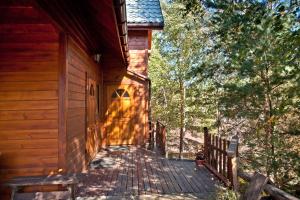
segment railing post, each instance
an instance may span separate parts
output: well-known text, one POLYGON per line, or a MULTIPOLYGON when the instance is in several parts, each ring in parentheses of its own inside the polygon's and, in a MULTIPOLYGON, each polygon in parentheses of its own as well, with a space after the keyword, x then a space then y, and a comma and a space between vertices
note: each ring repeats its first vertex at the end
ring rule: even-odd
POLYGON ((204 152, 205 160, 208 161, 208 153, 209 149, 208 144, 209 146, 208 141, 208 128, 206 127, 204 127, 203 131, 204 129, 204 152))
POLYGON ((162 126, 162 132, 161 137, 162 135, 162 141, 161 139, 162 143, 162 149, 163 155, 166 155, 166 127, 164 126, 162 126))
POLYGON ((230 142, 230 144, 227 151, 228 160, 227 165, 227 175, 230 182, 233 190, 236 191, 238 190, 238 137, 239 136, 235 135, 230 142))
POLYGON ((160 128, 159 121, 157 121, 156 124, 156 137, 155 138, 156 148, 159 148, 159 140, 160 135, 159 131, 160 133, 160 128))
POLYGON ((149 121, 149 138, 150 136, 149 141, 149 149, 152 150, 154 149, 154 130, 155 132, 154 127, 154 123, 151 121, 149 121))

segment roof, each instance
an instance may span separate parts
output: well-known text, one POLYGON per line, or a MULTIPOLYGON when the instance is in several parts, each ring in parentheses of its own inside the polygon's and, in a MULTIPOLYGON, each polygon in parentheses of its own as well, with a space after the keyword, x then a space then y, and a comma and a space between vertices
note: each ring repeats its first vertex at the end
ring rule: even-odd
POLYGON ((160 0, 126 0, 127 18, 128 25, 137 27, 142 26, 142 27, 163 28, 164 24, 164 21, 160 4, 160 0))

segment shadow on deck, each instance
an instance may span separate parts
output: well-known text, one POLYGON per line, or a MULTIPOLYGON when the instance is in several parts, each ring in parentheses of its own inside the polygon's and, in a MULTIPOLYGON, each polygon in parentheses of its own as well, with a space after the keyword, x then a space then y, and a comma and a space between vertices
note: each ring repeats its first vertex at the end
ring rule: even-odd
POLYGON ((80 177, 81 180, 77 192, 78 199, 166 199, 212 199, 216 189, 220 184, 216 178, 204 167, 196 167, 195 162, 189 161, 169 160, 143 148, 129 147, 112 147, 108 149, 101 151, 93 161, 88 172, 80 177))

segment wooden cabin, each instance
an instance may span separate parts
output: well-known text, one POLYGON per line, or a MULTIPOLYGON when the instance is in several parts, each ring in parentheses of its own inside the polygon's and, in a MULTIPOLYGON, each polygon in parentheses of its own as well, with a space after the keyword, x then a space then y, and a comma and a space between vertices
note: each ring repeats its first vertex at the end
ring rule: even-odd
POLYGON ((88 1, 56 0, 1 0, 0 5, 0 179, 2 183, 14 177, 25 176, 45 175, 57 173, 80 172, 85 169, 100 148, 110 145, 135 145, 144 146, 148 139, 149 101, 149 81, 147 74, 148 58, 150 54, 152 29, 163 29, 163 21, 159 1, 114 0, 92 0, 88 1))

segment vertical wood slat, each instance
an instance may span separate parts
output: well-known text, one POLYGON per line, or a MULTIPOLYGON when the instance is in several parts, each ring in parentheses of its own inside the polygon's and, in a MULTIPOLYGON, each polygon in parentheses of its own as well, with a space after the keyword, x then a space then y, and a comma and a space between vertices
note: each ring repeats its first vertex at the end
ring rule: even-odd
POLYGON ((218 138, 219 137, 215 136, 215 143, 216 153, 216 157, 215 164, 217 172, 218 170, 218 169, 219 165, 218 167, 219 153, 220 153, 218 149, 218 138))
POLYGON ((210 163, 212 166, 213 162, 213 148, 212 150, 213 143, 212 136, 210 133, 209 137, 210 143, 209 142, 210 146, 210 163))
POLYGON ((162 139, 161 137, 162 145, 162 151, 164 156, 166 153, 166 128, 163 124, 161 132, 162 139))
POLYGON ((231 184, 232 189, 236 191, 238 190, 238 180, 237 176, 238 164, 238 137, 236 134, 231 140, 229 144, 226 152, 228 157, 228 164, 229 168, 228 170, 229 174, 228 178, 231 184))
POLYGON ((149 146, 150 150, 153 150, 154 148, 154 138, 155 126, 153 122, 151 121, 149 121, 149 146))
MULTIPOLYGON (((232 171, 232 164, 231 159, 228 155, 227 158, 227 178, 228 180, 232 180, 233 176, 232 171)), ((227 148, 229 146, 230 142, 231 141, 227 141, 227 148)))
POLYGON ((236 183, 237 181, 235 179, 237 172, 237 162, 238 150, 236 146, 236 155, 232 156, 231 155, 229 148, 231 149, 232 147, 231 142, 234 144, 234 142, 238 144, 238 139, 234 139, 234 137, 232 141, 220 138, 222 137, 212 135, 208 133, 208 129, 204 127, 204 151, 206 163, 205 166, 206 166, 218 177, 228 186, 232 186, 235 190, 237 188, 236 183))
POLYGON ((214 147, 215 143, 215 139, 213 135, 212 137, 212 165, 215 169, 215 151, 214 147))
POLYGON ((216 171, 217 169, 217 160, 218 152, 216 148, 217 146, 217 139, 215 135, 214 137, 214 163, 216 171))
POLYGON ((218 147, 220 151, 219 158, 219 164, 218 162, 219 168, 219 173, 222 174, 222 155, 225 153, 221 152, 222 148, 222 140, 220 136, 219 138, 219 143, 218 147))
POLYGON ((204 153, 205 159, 209 164, 209 148, 208 144, 209 146, 208 141, 208 131, 207 127, 204 127, 204 153))
MULTIPOLYGON (((227 175, 226 171, 226 167, 227 155, 225 154, 223 154, 223 169, 222 173, 225 178, 227 175)), ((222 146, 224 152, 225 152, 227 147, 226 146, 226 140, 224 139, 222 139, 223 144, 223 148, 222 146)))

